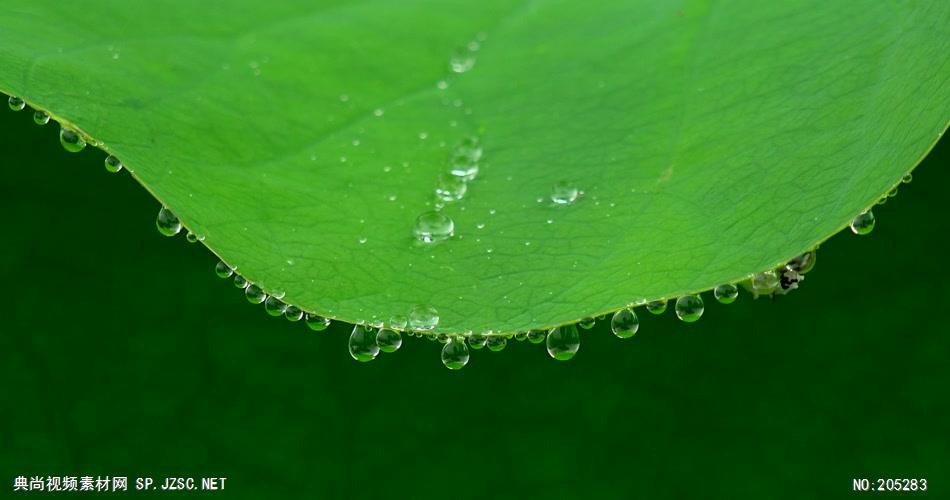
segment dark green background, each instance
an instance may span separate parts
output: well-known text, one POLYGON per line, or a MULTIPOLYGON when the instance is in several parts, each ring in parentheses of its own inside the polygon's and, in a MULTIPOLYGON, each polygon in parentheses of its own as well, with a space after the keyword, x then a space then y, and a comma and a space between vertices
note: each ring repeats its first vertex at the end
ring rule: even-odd
POLYGON ((475 351, 467 368, 451 373, 439 363, 440 344, 409 338, 398 353, 359 365, 347 355, 345 324, 321 333, 266 315, 262 307, 249 305, 235 287, 213 275, 214 257, 201 246, 159 236, 153 223, 159 204, 125 174, 107 174, 98 149, 70 155, 58 146, 56 126, 35 127, 28 112, 0 112, 4 164, 0 207, 7 217, 0 248, 0 270, 6 294, 0 308, 2 367, 0 470, 9 492, 15 475, 36 475, 225 476, 228 497, 495 497, 681 498, 690 497, 808 498, 849 495, 854 477, 927 477, 932 497, 947 495, 950 465, 947 256, 947 169, 950 147, 945 140, 914 173, 915 181, 875 212, 879 226, 867 238, 842 233, 827 241, 801 290, 773 302, 742 295, 735 305, 721 306, 708 296, 705 316, 695 325, 641 314, 641 332, 626 342, 611 336, 603 322, 584 336, 580 353, 568 363, 553 362, 540 346, 512 341, 504 352, 475 351))

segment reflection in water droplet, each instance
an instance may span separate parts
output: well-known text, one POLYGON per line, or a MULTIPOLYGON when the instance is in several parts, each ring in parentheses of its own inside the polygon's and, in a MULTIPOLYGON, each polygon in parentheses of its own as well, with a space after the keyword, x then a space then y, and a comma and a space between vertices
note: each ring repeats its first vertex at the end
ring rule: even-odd
POLYGON ((243 289, 247 287, 250 283, 243 277, 240 275, 235 274, 233 282, 235 286, 235 287, 243 289))
POLYGON ((912 173, 907 173, 902 177, 902 181, 901 182, 905 184, 909 183, 913 180, 913 176, 912 173))
POLYGON ((25 102, 21 98, 14 96, 10 96, 8 100, 8 104, 11 110, 18 111, 22 110, 25 106, 25 102))
POLYGON ((590 329, 594 327, 596 323, 596 319, 592 317, 588 317, 581 320, 577 323, 581 328, 586 329, 590 329))
POLYGON ((218 277, 223 278, 227 278, 233 275, 234 271, 222 261, 219 261, 215 267, 215 272, 218 277))
POLYGON ((503 350, 507 344, 507 340, 503 336, 497 335, 491 335, 487 337, 486 344, 489 350, 496 352, 503 350))
POLYGON ((686 295, 678 298, 675 305, 675 312, 678 318, 685 322, 695 322, 702 316, 704 309, 704 305, 702 299, 699 295, 686 295))
POLYGON ((635 313, 631 308, 618 310, 613 316, 611 320, 611 330, 617 337, 622 339, 632 337, 638 331, 639 325, 639 320, 635 313))
POLYGON ((69 152, 78 152, 82 150, 86 147, 86 140, 77 132, 65 127, 61 127, 60 134, 60 141, 63 147, 69 152))
POLYGON ((562 205, 572 204, 577 200, 579 191, 576 187, 566 182, 558 182, 553 186, 550 197, 555 204, 562 205))
POLYGON ((440 319, 437 311, 434 307, 427 305, 414 305, 410 311, 408 318, 408 327, 415 331, 430 331, 438 325, 440 319))
POLYGON ((547 333, 543 330, 530 330, 527 334, 527 340, 533 344, 538 344, 544 341, 547 333))
POLYGON ((307 313, 305 322, 310 329, 316 331, 322 331, 327 329, 331 323, 330 319, 318 315, 308 314, 307 313))
POLYGON ((558 327, 550 330, 547 335, 546 342, 547 351, 552 358, 561 361, 571 360, 578 351, 580 346, 580 335, 576 325, 571 324, 558 327))
POLYGON ((463 338, 458 337, 454 337, 442 348, 441 358, 444 365, 451 370, 457 370, 462 368, 469 362, 469 349, 463 338))
POLYGON ((164 207, 163 206, 160 210, 156 219, 156 225, 159 232, 164 235, 169 237, 177 235, 181 231, 182 226, 178 218, 171 211, 164 207))
POLYGON ((390 353, 394 352, 400 348, 402 344, 402 339, 400 333, 389 329, 380 329, 377 334, 376 338, 376 342, 380 350, 386 353, 390 353))
POLYGON ((292 305, 288 305, 285 311, 284 315, 288 321, 295 322, 300 321, 305 313, 297 307, 292 305))
POLYGON ((121 161, 114 156, 110 155, 105 159, 104 164, 107 171, 114 173, 119 172, 123 167, 121 161))
POLYGON ((38 125, 44 125, 48 123, 50 119, 49 114, 44 111, 40 110, 35 110, 33 117, 34 122, 38 125))
POLYGON ((668 301, 664 299, 652 301, 646 304, 646 309, 651 313, 657 315, 664 313, 666 310, 668 301))
POLYGON ((875 217, 870 209, 856 216, 849 226, 854 234, 863 235, 869 234, 873 230, 875 223, 875 217))
POLYGON ((198 236, 194 233, 190 231, 189 230, 186 234, 186 241, 190 243, 195 243, 199 240, 198 236))
POLYGON ((739 291, 736 285, 731 283, 727 284, 718 285, 714 290, 714 296, 717 300, 719 302, 723 304, 731 304, 737 299, 739 291))
POLYGON ((413 236, 419 241, 425 243, 435 243, 450 238, 454 233, 454 221, 449 217, 442 213, 434 211, 429 211, 418 216, 413 227, 413 236))
POLYGON ((471 69, 475 63, 475 56, 469 53, 460 53, 452 56, 450 60, 450 67, 453 72, 458 73, 463 73, 471 69))
POLYGON ((404 315, 395 315, 390 318, 389 323, 389 327, 393 329, 404 330, 408 323, 408 318, 404 315))
POLYGON ((368 330, 363 325, 355 325, 348 342, 349 351, 354 360, 361 362, 367 362, 375 359, 378 354, 380 349, 376 343, 376 335, 374 331, 368 330))
POLYGON ((780 280, 777 273, 773 270, 763 272, 754 274, 751 281, 752 290, 755 297, 762 295, 769 295, 775 292, 780 287, 780 280))
POLYGON ((245 294, 247 299, 250 303, 257 304, 264 302, 268 295, 257 285, 253 284, 249 284, 245 289, 245 294))
POLYGON ((265 311, 270 315, 275 317, 283 315, 286 310, 287 310, 288 306, 279 299, 273 296, 270 296, 265 299, 264 303, 265 311))
POLYGON ((526 340, 527 336, 527 332, 525 331, 521 331, 516 333, 515 332, 514 339, 517 341, 522 341, 526 340))
POLYGON ((790 260, 785 266, 787 270, 796 272, 804 275, 814 268, 816 262, 817 254, 813 249, 804 253, 790 260))
POLYGON ((455 201, 463 198, 467 190, 467 184, 462 178, 451 174, 440 174, 436 188, 435 193, 438 198, 444 201, 455 201))
POLYGON ((477 350, 482 349, 486 345, 487 339, 484 335, 478 334, 473 334, 468 337, 468 342, 471 348, 477 350))

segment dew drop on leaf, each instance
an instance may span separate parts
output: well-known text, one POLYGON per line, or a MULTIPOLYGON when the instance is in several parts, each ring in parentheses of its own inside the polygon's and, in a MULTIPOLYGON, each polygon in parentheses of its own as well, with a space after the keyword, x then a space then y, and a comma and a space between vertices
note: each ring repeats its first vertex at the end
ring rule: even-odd
POLYGON ((580 335, 576 325, 571 324, 551 329, 548 333, 546 339, 546 348, 550 356, 556 360, 565 361, 573 358, 579 349, 580 345, 580 335))
POLYGON ((104 163, 106 170, 112 173, 119 172, 123 167, 123 165, 119 159, 112 155, 108 155, 104 161, 104 163))
POLYGON ((223 278, 228 278, 232 276, 234 272, 229 266, 222 261, 219 261, 215 267, 215 272, 218 277, 223 278))
POLYGON ((322 331, 327 329, 331 323, 330 319, 317 315, 307 314, 305 322, 310 329, 316 331, 322 331))
POLYGON ((506 347, 507 343, 507 339, 502 336, 498 335, 489 335, 487 337, 486 344, 489 350, 494 352, 498 352, 502 350, 506 347))
POLYGON ((534 344, 538 344, 544 341, 546 334, 544 330, 539 330, 530 330, 527 334, 527 339, 530 343, 534 344))
POLYGON ((284 313, 285 318, 289 321, 294 322, 300 321, 304 315, 303 311, 297 307, 292 305, 288 305, 284 313))
POLYGON ((686 295, 678 298, 675 304, 675 312, 677 317, 683 321, 691 323, 697 321, 702 315, 704 311, 704 306, 702 298, 698 295, 686 295))
POLYGON ((468 337, 468 342, 471 348, 477 350, 481 349, 486 346, 487 339, 484 335, 480 334, 473 334, 468 337))
POLYGON ((177 235, 181 231, 182 226, 178 218, 171 211, 164 207, 162 207, 159 212, 156 219, 156 225, 159 232, 164 235, 169 237, 177 235))
POLYGON ((38 125, 44 125, 48 123, 50 119, 50 117, 48 113, 44 111, 40 110, 35 110, 33 117, 34 122, 38 125))
POLYGON ((434 211, 428 211, 418 216, 413 227, 413 234, 416 240, 426 244, 439 242, 450 238, 454 233, 454 221, 448 216, 442 213, 434 211))
POLYGON ((737 299, 739 291, 736 285, 730 283, 720 285, 715 288, 713 294, 717 301, 723 304, 731 304, 737 299))
POLYGON ((561 181, 555 184, 552 188, 550 196, 551 200, 556 204, 561 205, 566 205, 574 203, 577 199, 579 194, 578 188, 566 182, 561 181))
POLYGON ((626 308, 618 311, 614 314, 611 320, 611 330, 617 337, 623 339, 631 337, 639 330, 639 320, 635 313, 632 309, 626 308))
POLYGON ((375 359, 379 352, 379 347, 376 343, 376 333, 361 325, 355 325, 348 342, 348 348, 351 355, 356 361, 363 362, 367 362, 375 359))
POLYGON ((463 198, 467 191, 467 184, 463 178, 450 174, 440 174, 436 187, 435 192, 437 198, 444 201, 456 201, 463 198))
POLYGON ((850 228, 854 234, 861 235, 869 234, 873 229, 875 225, 875 219, 871 210, 867 210, 854 218, 850 224, 850 228))
POLYGON ((415 331, 432 331, 438 324, 440 320, 437 309, 431 306, 419 304, 412 307, 408 317, 408 327, 415 331))
POLYGON ((270 315, 276 317, 283 315, 287 309, 287 305, 277 298, 278 297, 270 296, 265 299, 264 303, 265 311, 270 315))
POLYGON ((249 284, 245 289, 245 295, 248 301, 253 304, 259 304, 265 301, 267 294, 257 285, 253 284, 249 284))
POLYGON ((73 152, 73 153, 81 151, 86 147, 86 140, 77 132, 71 129, 65 127, 61 127, 60 134, 60 141, 63 147, 69 152, 73 152))
POLYGON ((8 104, 11 110, 16 111, 21 111, 25 106, 25 102, 21 98, 14 96, 10 96, 8 100, 8 104))
POLYGON ((393 330, 384 328, 379 330, 376 337, 376 342, 379 348, 382 352, 389 353, 395 352, 401 347, 402 343, 401 334, 393 330))
POLYGON ((454 337, 445 344, 442 350, 441 357, 443 363, 449 370, 458 370, 464 367, 469 362, 469 351, 468 346, 464 340, 458 337, 454 337))
POLYGON ((646 308, 651 314, 659 315, 665 312, 667 308, 668 301, 664 299, 652 301, 646 304, 646 308))
POLYGON ((580 327, 586 330, 592 329, 595 326, 596 322, 595 318, 591 317, 587 317, 579 321, 578 324, 580 327))

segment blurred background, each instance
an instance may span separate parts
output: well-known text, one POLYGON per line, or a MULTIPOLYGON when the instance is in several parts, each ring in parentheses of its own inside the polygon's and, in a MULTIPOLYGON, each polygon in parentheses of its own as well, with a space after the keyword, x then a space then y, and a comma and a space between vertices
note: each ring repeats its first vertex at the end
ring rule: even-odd
POLYGON ((159 235, 153 224, 159 204, 125 173, 109 174, 103 167, 104 153, 92 147, 73 155, 59 147, 57 125, 35 126, 28 112, 0 112, 0 146, 6 153, 0 184, 0 209, 10 217, 0 245, 0 275, 8 290, 0 306, 0 476, 11 492, 15 476, 116 476, 139 477, 228 477, 223 494, 232 497, 425 497, 794 498, 850 494, 853 478, 928 478, 931 496, 946 495, 950 456, 948 294, 944 273, 948 255, 946 194, 950 146, 945 139, 914 172, 914 180, 875 212, 878 227, 868 236, 839 233, 820 248, 817 265, 798 291, 772 301, 742 294, 736 303, 722 307, 707 293, 705 316, 694 325, 679 322, 670 311, 658 318, 642 312, 640 333, 627 341, 614 338, 606 321, 583 333, 581 350, 571 362, 555 362, 540 345, 511 341, 503 352, 475 351, 467 368, 452 373, 440 363, 441 344, 405 337, 401 351, 362 365, 350 359, 346 346, 349 329, 341 324, 320 333, 266 314, 262 306, 251 306, 236 287, 214 275, 215 257, 200 245, 159 235))

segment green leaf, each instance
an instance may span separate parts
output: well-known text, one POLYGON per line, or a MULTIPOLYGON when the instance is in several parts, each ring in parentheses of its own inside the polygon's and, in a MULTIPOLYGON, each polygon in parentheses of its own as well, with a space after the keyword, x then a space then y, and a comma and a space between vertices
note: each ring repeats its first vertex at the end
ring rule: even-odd
POLYGON ((312 312, 349 321, 387 320, 420 304, 436 307, 441 319, 436 331, 512 331, 560 324, 639 301, 698 292, 781 264, 837 232, 899 182, 946 130, 950 100, 950 4, 943 2, 870 3, 859 8, 840 2, 676 2, 460 1, 293 2, 155 3, 100 1, 70 7, 48 0, 10 2, 0 13, 0 89, 27 101, 122 160, 130 172, 214 252, 267 291, 285 291, 285 301, 312 312), (438 244, 415 244, 411 231, 417 216, 432 209, 439 176, 447 170, 455 147, 476 136, 483 150, 479 173, 463 197, 441 210, 455 221, 455 236, 438 244), (583 192, 574 203, 557 206, 548 197, 559 182, 583 192))

